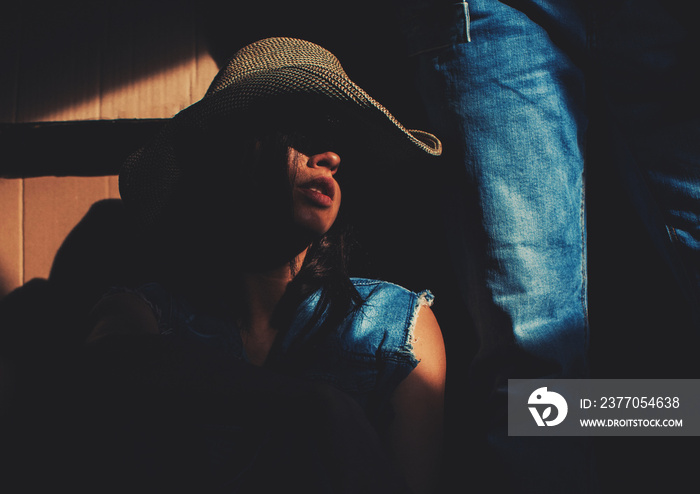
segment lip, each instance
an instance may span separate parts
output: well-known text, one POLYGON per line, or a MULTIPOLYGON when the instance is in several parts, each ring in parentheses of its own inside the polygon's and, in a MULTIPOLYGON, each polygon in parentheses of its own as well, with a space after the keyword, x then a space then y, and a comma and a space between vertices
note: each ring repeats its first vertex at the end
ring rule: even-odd
POLYGON ((298 186, 299 191, 314 204, 321 207, 330 207, 333 203, 336 191, 336 185, 335 180, 329 177, 318 177, 303 183, 298 186))

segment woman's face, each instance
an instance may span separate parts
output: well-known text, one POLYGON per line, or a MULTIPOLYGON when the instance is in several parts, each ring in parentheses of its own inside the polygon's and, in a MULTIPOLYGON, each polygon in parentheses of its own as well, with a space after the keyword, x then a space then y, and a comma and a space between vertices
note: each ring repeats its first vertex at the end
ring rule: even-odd
POLYGON ((341 160, 339 155, 332 151, 327 151, 309 155, 290 146, 287 158, 287 164, 292 190, 292 198, 295 223, 312 233, 319 235, 325 234, 331 227, 337 218, 341 201, 341 189, 335 178, 341 160))

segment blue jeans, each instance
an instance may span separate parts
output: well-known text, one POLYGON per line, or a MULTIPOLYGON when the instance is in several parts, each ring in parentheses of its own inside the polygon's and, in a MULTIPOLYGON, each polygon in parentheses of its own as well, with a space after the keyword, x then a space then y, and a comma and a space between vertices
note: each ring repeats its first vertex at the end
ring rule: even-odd
POLYGON ((593 106, 615 134, 614 159, 655 241, 674 272, 692 307, 700 307, 700 128, 696 102, 697 74, 682 54, 688 49, 688 31, 662 2, 582 1, 572 0, 472 1, 407 0, 398 3, 409 56, 414 59, 417 83, 431 128, 444 142, 443 174, 453 174, 445 182, 443 213, 451 254, 463 297, 479 339, 479 349, 470 371, 469 396, 487 404, 478 419, 485 425, 488 448, 522 491, 589 492, 594 486, 586 440, 540 441, 508 437, 505 428, 507 378, 580 378, 588 376, 587 254, 585 189, 586 162, 586 139, 593 106))

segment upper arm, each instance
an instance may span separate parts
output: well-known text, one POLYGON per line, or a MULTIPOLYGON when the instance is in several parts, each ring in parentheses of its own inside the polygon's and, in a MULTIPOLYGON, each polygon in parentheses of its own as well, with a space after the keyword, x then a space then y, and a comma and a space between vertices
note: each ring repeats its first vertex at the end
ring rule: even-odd
POLYGON ((98 302, 91 312, 92 327, 86 342, 90 343, 107 336, 121 334, 159 334, 158 321, 150 306, 136 294, 128 292, 122 292, 104 298, 98 302))
POLYGON ((395 413, 390 439, 394 457, 399 467, 403 472, 411 488, 416 492, 432 492, 435 488, 436 478, 442 451, 443 429, 444 397, 446 376, 446 359, 444 343, 439 325, 431 309, 425 306, 420 309, 414 332, 413 346, 415 355, 419 362, 417 366, 397 388, 392 397, 392 403, 395 413))

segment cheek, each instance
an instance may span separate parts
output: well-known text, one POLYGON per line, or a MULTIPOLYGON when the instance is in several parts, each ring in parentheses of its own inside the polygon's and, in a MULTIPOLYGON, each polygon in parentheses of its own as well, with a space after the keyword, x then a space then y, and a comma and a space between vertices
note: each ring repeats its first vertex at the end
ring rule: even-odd
POLYGON ((331 226, 335 222, 338 216, 339 212, 342 202, 342 196, 341 192, 340 187, 337 187, 334 198, 333 206, 328 210, 329 219, 331 222, 331 226))
POLYGON ((342 204, 342 196, 340 187, 338 187, 336 195, 336 198, 334 206, 335 209, 334 214, 334 220, 337 218, 340 208, 342 204))

